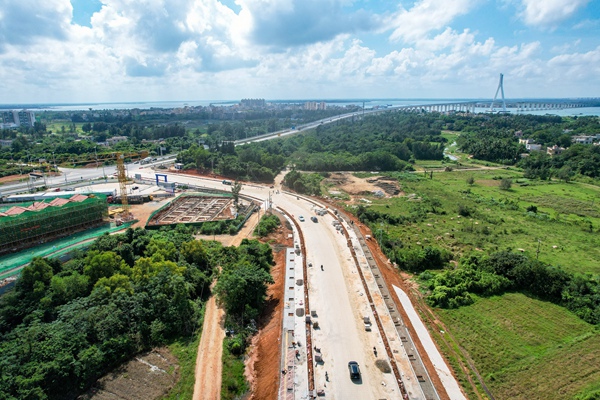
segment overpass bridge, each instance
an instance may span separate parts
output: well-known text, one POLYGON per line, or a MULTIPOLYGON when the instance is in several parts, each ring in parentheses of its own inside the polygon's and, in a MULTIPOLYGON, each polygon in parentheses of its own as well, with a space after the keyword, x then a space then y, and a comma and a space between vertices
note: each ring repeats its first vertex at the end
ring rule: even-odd
POLYGON ((369 109, 365 109, 312 122, 290 129, 286 129, 261 135, 233 141, 237 145, 283 137, 315 128, 320 125, 332 123, 347 119, 355 119, 374 114, 398 111, 420 113, 429 113, 433 112, 442 113, 521 113, 533 111, 574 109, 575 108, 600 107, 600 98, 583 98, 579 99, 526 99, 504 100, 500 111, 496 111, 494 107, 494 101, 479 100, 467 101, 451 101, 435 103, 426 103, 385 107, 369 109))

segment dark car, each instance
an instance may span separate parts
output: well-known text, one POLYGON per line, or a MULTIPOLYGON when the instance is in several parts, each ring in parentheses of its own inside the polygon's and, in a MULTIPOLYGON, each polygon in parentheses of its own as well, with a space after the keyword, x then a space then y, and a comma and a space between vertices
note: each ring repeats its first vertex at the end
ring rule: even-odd
POLYGON ((317 217, 313 216, 312 215, 311 220, 312 222, 317 223, 318 221, 317 217))
POLYGON ((355 361, 350 361, 348 364, 349 374, 350 372, 350 378, 353 380, 357 380, 361 378, 361 375, 359 366, 357 362, 355 361))

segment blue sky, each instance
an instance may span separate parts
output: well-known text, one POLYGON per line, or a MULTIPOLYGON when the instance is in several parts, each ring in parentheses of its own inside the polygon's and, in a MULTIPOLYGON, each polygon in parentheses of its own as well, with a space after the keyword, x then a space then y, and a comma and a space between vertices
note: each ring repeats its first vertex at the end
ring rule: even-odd
POLYGON ((0 0, 0 103, 97 102, 240 99, 245 97, 277 99, 388 98, 488 98, 494 95, 499 73, 503 73, 507 98, 542 97, 600 97, 600 0, 177 0, 0 0))

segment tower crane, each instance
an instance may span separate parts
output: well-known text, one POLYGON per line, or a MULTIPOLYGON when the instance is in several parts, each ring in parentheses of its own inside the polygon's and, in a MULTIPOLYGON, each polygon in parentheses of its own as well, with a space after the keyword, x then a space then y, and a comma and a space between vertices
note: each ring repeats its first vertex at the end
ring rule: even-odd
POLYGON ((127 177, 124 162, 125 158, 137 157, 144 158, 148 156, 148 151, 142 151, 139 153, 124 153, 118 152, 113 155, 116 159, 117 175, 119 183, 120 191, 120 196, 123 212, 122 214, 123 220, 129 220, 133 217, 129 211, 129 206, 127 196, 127 190, 126 186, 127 182, 127 177))

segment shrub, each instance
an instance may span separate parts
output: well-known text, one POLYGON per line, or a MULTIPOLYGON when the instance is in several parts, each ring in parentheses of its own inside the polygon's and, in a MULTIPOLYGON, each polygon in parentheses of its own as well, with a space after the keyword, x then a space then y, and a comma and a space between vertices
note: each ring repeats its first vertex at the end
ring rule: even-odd
POLYGON ((512 179, 505 178, 503 179, 502 179, 499 186, 501 190, 510 190, 512 186, 512 179))
POLYGON ((472 212, 469 207, 463 204, 459 204, 458 207, 458 214, 464 217, 468 217, 472 215, 472 212))

